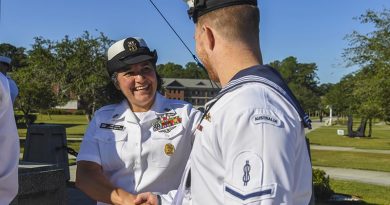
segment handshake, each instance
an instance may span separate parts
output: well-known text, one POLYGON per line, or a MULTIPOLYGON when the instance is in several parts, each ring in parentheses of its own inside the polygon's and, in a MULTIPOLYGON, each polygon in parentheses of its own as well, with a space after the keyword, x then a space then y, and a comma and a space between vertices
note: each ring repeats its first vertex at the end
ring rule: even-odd
POLYGON ((111 201, 112 201, 114 205, 159 205, 159 201, 157 196, 154 194, 150 192, 140 193, 136 195, 131 194, 121 189, 117 189, 111 193, 111 201))

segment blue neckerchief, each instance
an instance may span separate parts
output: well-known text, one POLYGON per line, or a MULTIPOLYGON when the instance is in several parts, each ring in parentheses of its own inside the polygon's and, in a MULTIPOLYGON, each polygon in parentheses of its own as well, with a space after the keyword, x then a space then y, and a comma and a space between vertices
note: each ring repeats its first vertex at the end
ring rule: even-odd
POLYGON ((212 106, 225 94, 234 90, 242 85, 246 83, 251 83, 255 82, 264 84, 270 87, 282 95, 295 109, 298 113, 302 121, 305 128, 311 129, 311 121, 308 115, 304 111, 300 104, 287 85, 284 81, 282 77, 277 70, 269 66, 264 66, 258 65, 242 70, 235 75, 224 88, 220 91, 218 95, 206 105, 206 110, 205 114, 209 111, 212 106))

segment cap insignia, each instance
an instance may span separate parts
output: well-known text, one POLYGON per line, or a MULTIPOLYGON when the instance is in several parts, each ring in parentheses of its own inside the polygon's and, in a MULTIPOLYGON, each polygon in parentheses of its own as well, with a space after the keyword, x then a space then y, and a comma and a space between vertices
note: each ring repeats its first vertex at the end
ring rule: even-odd
POLYGON ((140 46, 139 47, 139 43, 136 39, 132 38, 129 38, 125 40, 124 45, 125 50, 128 50, 130 52, 136 52, 140 46))

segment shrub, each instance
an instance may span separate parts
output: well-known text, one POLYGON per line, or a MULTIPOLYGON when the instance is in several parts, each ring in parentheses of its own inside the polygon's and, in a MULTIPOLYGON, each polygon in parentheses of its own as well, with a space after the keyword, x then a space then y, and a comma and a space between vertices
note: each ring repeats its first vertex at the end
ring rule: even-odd
POLYGON ((85 111, 83 110, 77 110, 72 114, 77 115, 85 115, 85 111))
POLYGON ((37 115, 35 115, 31 114, 27 116, 27 118, 23 115, 15 115, 15 120, 18 127, 25 127, 27 125, 33 124, 37 119, 37 115))
POLYGON ((331 188, 329 182, 329 176, 326 175, 325 171, 318 169, 313 169, 313 182, 315 199, 317 200, 324 201, 328 200, 330 197, 334 192, 331 188))
POLYGON ((83 115, 85 114, 84 110, 69 110, 53 108, 52 109, 44 110, 40 110, 40 113, 44 114, 57 115, 72 115, 70 114, 77 115, 83 115))

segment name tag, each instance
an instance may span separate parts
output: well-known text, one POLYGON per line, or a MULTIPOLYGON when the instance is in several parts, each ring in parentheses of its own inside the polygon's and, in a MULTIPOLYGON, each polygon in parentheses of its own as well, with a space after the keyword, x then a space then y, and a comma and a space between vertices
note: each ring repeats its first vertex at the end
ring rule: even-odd
POLYGON ((117 130, 121 130, 121 131, 125 129, 123 125, 118 125, 103 123, 101 123, 100 126, 100 128, 107 129, 117 130))

